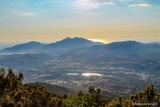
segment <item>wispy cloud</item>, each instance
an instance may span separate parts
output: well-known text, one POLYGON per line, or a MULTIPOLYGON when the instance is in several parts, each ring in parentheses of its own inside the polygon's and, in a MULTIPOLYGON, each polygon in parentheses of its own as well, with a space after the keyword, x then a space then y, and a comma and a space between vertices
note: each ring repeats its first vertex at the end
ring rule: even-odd
POLYGON ((133 7, 151 7, 153 5, 151 4, 143 3, 141 4, 131 4, 128 6, 133 7))
POLYGON ((77 9, 84 10, 89 10, 99 8, 102 6, 107 5, 114 4, 114 1, 113 3, 114 0, 74 0, 74 3, 77 9))
POLYGON ((21 13, 22 16, 34 16, 35 14, 36 13, 28 12, 24 12, 26 13, 21 13))

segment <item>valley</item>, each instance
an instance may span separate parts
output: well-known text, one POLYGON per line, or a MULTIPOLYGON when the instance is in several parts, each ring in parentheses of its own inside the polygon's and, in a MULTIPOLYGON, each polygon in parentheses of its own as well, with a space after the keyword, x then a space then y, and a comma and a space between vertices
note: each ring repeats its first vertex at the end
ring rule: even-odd
MULTIPOLYGON (((132 93, 143 90, 149 84, 154 84, 158 90, 160 86, 159 75, 160 77, 160 46, 155 44, 147 46, 149 44, 144 44, 133 42, 123 42, 119 45, 113 43, 106 45, 99 45, 88 47, 89 46, 82 48, 81 46, 79 49, 75 48, 61 51, 61 53, 57 52, 55 54, 50 51, 45 51, 38 53, 25 53, 17 54, 19 53, 13 54, 4 54, 0 55, 0 66, 8 68, 9 67, 14 68, 15 73, 21 72, 24 74, 25 78, 23 82, 32 83, 39 82, 43 82, 64 87, 70 89, 74 90, 76 93, 80 90, 87 91, 89 86, 93 86, 101 89, 104 97, 109 98, 113 98, 117 96, 127 96, 132 93), (139 49, 143 48, 143 50, 135 51, 139 49), (96 47, 97 51, 93 52, 96 47), (143 51, 146 53, 141 53, 143 51), (132 52, 129 50, 132 49, 132 52), (128 44, 130 45, 128 48, 128 44), (157 46, 154 48, 152 47, 157 46)), ((63 43, 63 40, 60 42, 63 43)))

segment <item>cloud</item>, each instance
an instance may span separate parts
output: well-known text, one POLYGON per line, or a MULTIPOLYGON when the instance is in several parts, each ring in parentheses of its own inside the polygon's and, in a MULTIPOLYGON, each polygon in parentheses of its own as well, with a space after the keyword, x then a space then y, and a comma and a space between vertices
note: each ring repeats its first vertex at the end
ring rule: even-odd
POLYGON ((21 13, 22 16, 34 16, 35 14, 36 13, 27 12, 25 13, 21 13))
POLYGON ((151 7, 153 5, 151 4, 143 3, 141 4, 131 4, 128 6, 133 7, 151 7))
POLYGON ((114 1, 113 3, 114 0, 74 0, 74 3, 77 9, 84 10, 89 10, 99 8, 102 6, 107 5, 114 4, 114 1))

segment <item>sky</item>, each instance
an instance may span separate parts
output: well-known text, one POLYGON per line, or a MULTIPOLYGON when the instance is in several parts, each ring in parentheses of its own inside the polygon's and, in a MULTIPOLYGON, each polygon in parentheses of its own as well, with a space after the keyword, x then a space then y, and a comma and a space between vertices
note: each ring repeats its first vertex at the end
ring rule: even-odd
POLYGON ((68 37, 81 37, 97 41, 101 41, 107 43, 118 41, 134 40, 144 42, 160 42, 160 0, 0 0, 0 43, 12 43, 32 41, 49 42, 53 42, 68 37))

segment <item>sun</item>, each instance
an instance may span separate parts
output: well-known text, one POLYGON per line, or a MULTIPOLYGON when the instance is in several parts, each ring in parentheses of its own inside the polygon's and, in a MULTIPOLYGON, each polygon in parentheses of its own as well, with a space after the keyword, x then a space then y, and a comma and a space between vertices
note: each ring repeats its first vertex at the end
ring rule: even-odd
POLYGON ((104 40, 96 39, 88 39, 94 42, 97 42, 106 43, 104 40))

